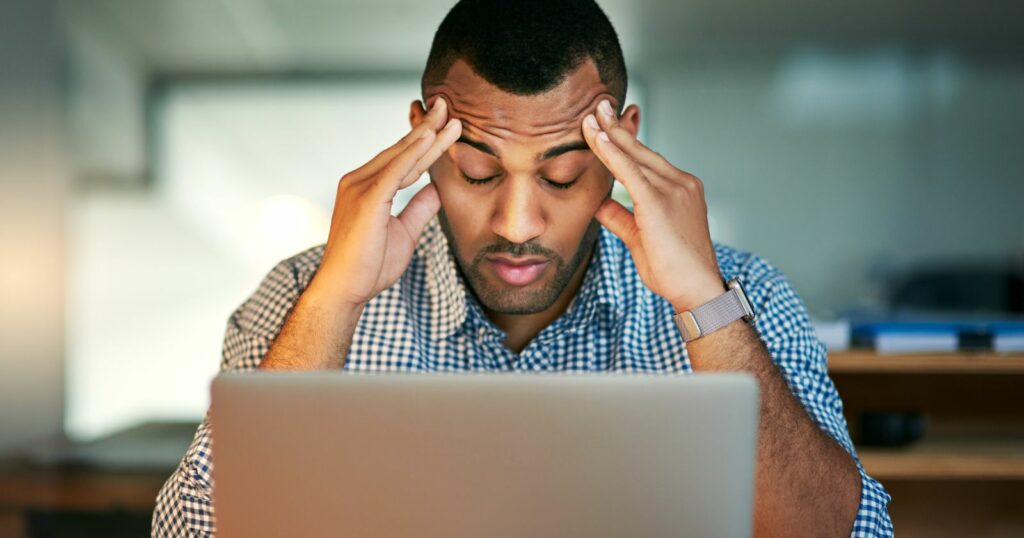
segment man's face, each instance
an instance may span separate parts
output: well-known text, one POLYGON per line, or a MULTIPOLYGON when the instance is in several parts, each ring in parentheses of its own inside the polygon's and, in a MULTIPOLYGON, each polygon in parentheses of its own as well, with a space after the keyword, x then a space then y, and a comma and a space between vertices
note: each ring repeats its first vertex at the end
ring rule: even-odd
MULTIPOLYGON (((546 311, 580 281, 596 241, 598 225, 592 217, 611 189, 611 175, 584 142, 581 127, 583 118, 594 111, 601 100, 609 98, 614 108, 620 105, 600 79, 593 62, 585 62, 554 89, 536 96, 518 96, 501 91, 474 73, 466 63, 457 60, 441 85, 424 90, 427 104, 442 96, 449 104, 450 116, 462 120, 462 137, 428 171, 441 199, 440 221, 464 277, 486 310, 506 314, 531 314, 546 311)), ((423 108, 415 102, 411 115, 414 125, 422 118, 423 108)), ((635 109, 629 115, 635 121, 635 109)))

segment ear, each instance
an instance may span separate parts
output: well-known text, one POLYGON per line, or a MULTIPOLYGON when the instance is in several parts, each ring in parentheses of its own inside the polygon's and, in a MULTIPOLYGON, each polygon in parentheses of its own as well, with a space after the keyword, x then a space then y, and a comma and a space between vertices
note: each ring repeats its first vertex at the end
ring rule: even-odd
POLYGON ((423 121, 427 114, 427 111, 424 106, 423 102, 419 100, 415 100, 410 104, 409 117, 410 127, 414 129, 416 127, 423 121))
POLYGON ((619 118, 619 123, 632 134, 636 136, 639 130, 640 122, 640 110, 639 106, 635 104, 631 104, 623 111, 619 118))

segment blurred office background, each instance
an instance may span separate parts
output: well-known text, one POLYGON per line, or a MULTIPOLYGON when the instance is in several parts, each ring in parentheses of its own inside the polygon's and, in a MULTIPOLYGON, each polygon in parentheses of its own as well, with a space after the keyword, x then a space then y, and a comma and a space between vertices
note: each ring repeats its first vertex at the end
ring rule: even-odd
MULTIPOLYGON (((435 28, 451 5, 450 0, 0 0, 0 450, 11 452, 50 438, 89 442, 148 421, 198 421, 208 404, 208 383, 217 370, 224 323, 276 261, 325 240, 336 180, 402 135, 435 28)), ((828 321, 845 310, 886 307, 898 276, 927 268, 968 268, 984 274, 1019 274, 1024 264, 1024 6, 1010 1, 969 2, 908 0, 818 1, 602 0, 620 35, 632 84, 630 100, 642 106, 643 139, 675 163, 705 179, 714 239, 760 254, 786 272, 816 318, 828 321)), ((1021 492, 1011 479, 998 486, 1021 492)))

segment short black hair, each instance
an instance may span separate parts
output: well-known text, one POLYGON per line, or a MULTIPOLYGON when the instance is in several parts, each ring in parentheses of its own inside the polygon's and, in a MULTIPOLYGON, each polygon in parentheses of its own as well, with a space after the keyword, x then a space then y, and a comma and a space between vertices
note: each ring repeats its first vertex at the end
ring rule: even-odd
POLYGON ((593 60, 601 79, 622 106, 627 88, 626 69, 618 37, 609 19, 594 0, 460 0, 448 13, 436 31, 422 79, 423 89, 441 83, 454 62, 461 58, 480 76, 503 91, 518 95, 538 95, 554 88, 587 59, 593 60))

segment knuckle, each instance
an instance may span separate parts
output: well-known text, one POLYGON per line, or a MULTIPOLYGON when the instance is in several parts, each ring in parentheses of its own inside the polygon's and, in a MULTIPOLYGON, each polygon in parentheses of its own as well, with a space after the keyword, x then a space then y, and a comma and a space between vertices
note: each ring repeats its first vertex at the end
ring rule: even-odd
POLYGON ((667 186, 662 190, 667 199, 674 203, 682 202, 689 198, 690 194, 688 190, 684 188, 674 188, 667 186))
POLYGON ((340 198, 346 194, 351 188, 352 183, 350 181, 346 181, 344 178, 341 180, 339 180, 336 191, 336 196, 340 198))
POLYGON ((683 173, 682 182, 683 186, 689 190, 699 190, 702 188, 702 184, 700 180, 694 176, 687 173, 683 173))

